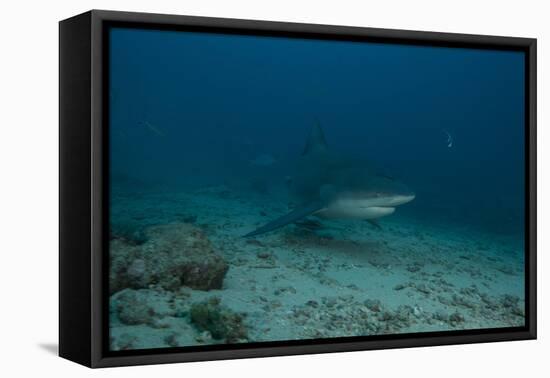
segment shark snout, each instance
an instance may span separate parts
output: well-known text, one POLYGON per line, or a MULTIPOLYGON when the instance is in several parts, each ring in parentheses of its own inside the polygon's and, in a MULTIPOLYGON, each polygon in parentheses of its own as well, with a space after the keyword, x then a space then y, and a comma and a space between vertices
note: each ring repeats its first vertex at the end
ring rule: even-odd
POLYGON ((416 195, 413 193, 409 193, 407 194, 395 196, 390 201, 392 206, 397 206, 405 204, 415 199, 416 195))

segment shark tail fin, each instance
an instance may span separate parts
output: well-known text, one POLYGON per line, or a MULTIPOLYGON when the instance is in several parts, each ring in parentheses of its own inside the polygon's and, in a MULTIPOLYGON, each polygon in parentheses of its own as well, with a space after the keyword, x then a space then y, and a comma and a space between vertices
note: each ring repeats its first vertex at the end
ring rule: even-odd
POLYGON ((306 145, 302 154, 303 156, 308 155, 313 153, 326 152, 328 148, 326 141, 320 122, 317 119, 310 132, 306 145))

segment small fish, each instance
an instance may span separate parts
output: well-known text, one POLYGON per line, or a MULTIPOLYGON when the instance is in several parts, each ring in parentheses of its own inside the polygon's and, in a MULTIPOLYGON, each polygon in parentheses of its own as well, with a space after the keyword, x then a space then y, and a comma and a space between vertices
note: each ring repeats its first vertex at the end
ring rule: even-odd
POLYGON ((443 129, 443 131, 447 136, 447 147, 450 148, 453 146, 453 139, 451 135, 447 130, 443 129))
POLYGON ((141 122, 150 130, 159 136, 161 136, 163 137, 167 135, 161 130, 157 127, 146 121, 141 122))

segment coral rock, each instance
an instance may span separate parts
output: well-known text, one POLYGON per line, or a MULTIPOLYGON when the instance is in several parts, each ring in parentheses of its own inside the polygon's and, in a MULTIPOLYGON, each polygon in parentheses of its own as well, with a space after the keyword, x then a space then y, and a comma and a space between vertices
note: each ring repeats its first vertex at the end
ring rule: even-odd
POLYGON ((200 331, 208 331, 213 339, 223 339, 227 343, 234 343, 246 341, 248 337, 246 328, 243 323, 243 319, 241 315, 235 313, 220 304, 220 298, 214 297, 206 301, 193 304, 190 311, 191 321, 200 331))
POLYGON ((147 324, 152 321, 154 313, 153 309, 149 307, 145 299, 139 296, 137 292, 133 290, 125 290, 118 295, 116 302, 116 309, 119 320, 123 323, 129 325, 147 324))
POLYGON ((112 240, 110 246, 111 251, 110 292, 114 293, 125 288, 146 288, 153 283, 167 290, 177 291, 182 285, 193 289, 204 290, 221 289, 224 277, 228 269, 228 265, 222 257, 215 253, 210 242, 200 228, 187 223, 177 223, 151 227, 146 230, 147 242, 141 245, 131 245, 120 239, 112 240))

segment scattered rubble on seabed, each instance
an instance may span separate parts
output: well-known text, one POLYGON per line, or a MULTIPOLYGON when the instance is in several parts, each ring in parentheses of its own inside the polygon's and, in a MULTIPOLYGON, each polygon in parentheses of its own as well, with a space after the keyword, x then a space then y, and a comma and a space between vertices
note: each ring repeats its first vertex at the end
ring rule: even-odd
POLYGON ((285 211, 283 202, 266 206, 264 201, 238 197, 224 188, 212 188, 197 192, 117 198, 118 207, 112 209, 113 223, 110 246, 110 342, 113 350, 192 346, 214 344, 389 334, 522 326, 525 313, 522 243, 505 236, 423 224, 395 215, 384 220, 382 229, 374 228, 366 222, 304 222, 255 239, 244 239, 242 235, 265 221, 266 214, 279 214, 285 211))

